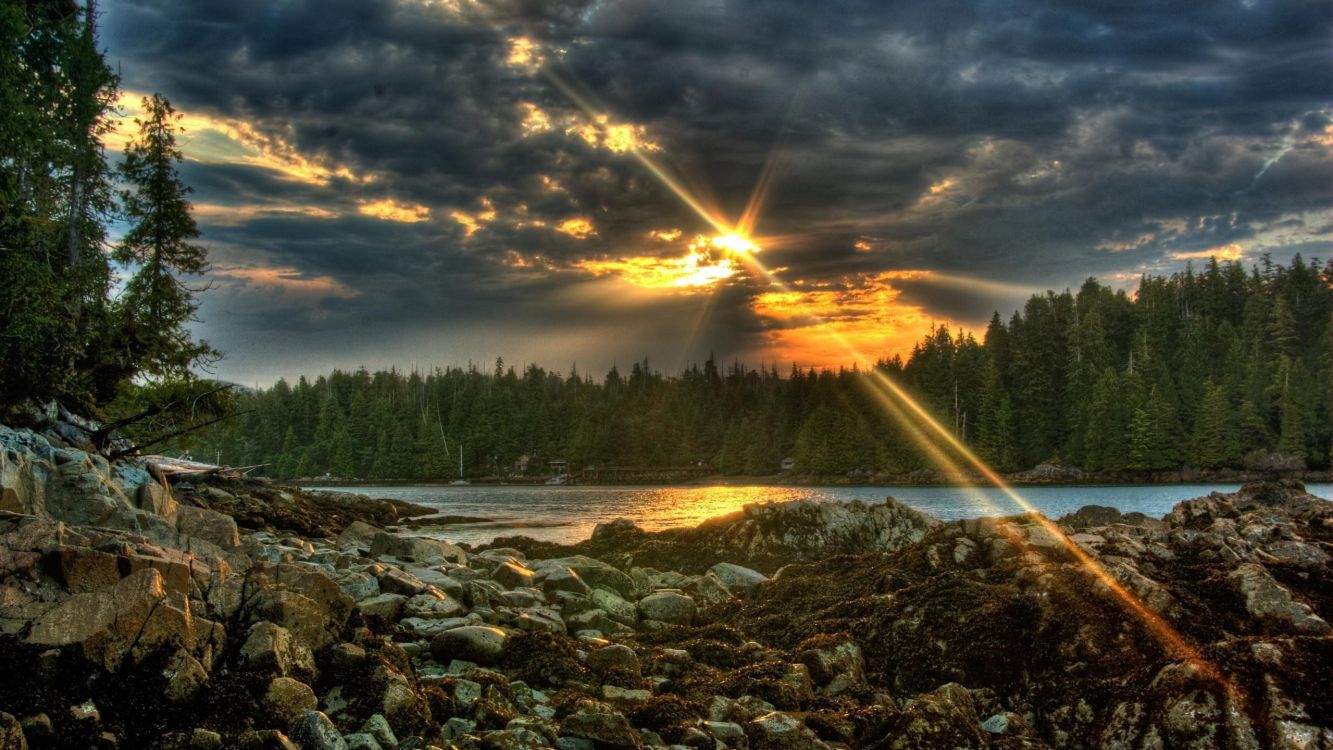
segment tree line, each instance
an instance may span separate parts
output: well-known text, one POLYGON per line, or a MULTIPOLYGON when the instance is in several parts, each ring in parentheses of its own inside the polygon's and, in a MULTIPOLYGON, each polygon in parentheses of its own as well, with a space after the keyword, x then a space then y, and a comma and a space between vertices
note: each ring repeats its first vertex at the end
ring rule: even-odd
MULTIPOLYGON (((946 428, 1000 470, 1015 471, 1050 462, 1092 470, 1154 471, 1187 467, 1328 468, 1333 440, 1333 266, 1295 258, 1290 264, 1218 262, 1166 276, 1143 276, 1133 296, 1090 279, 1077 290, 1034 296, 1006 322, 995 314, 982 337, 938 326, 907 355, 879 361, 874 367, 913 395, 946 428)), ((873 373, 858 369, 753 368, 709 360, 666 376, 643 361, 597 378, 575 371, 564 374, 529 365, 520 372, 498 359, 493 367, 450 367, 427 372, 344 370, 243 394, 237 399, 246 416, 208 433, 194 446, 198 457, 236 465, 264 465, 263 472, 282 478, 325 475, 349 479, 437 479, 463 475, 548 474, 553 459, 575 466, 689 466, 706 463, 727 474, 772 474, 790 457, 800 474, 904 474, 933 467, 906 427, 885 408, 873 373)))
POLYGON ((33 406, 57 401, 74 412, 114 418, 150 407, 154 414, 165 415, 164 403, 178 403, 202 386, 191 369, 217 355, 210 347, 191 338, 186 327, 196 311, 195 292, 184 279, 206 270, 206 251, 193 241, 200 235, 176 167, 183 157, 177 145, 178 117, 169 102, 158 94, 145 99, 122 158, 114 163, 102 144, 117 126, 118 79, 98 47, 96 6, 91 0, 81 7, 70 0, 29 0, 0 4, 0 234, 0 419, 20 418, 33 406))

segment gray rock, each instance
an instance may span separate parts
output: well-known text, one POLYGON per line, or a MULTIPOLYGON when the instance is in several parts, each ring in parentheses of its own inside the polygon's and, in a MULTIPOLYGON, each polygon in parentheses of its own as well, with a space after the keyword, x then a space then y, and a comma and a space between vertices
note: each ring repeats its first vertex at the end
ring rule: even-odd
POLYGON ((1330 632, 1330 624, 1314 613, 1309 606, 1296 600, 1288 590, 1271 577, 1263 566, 1255 563, 1242 563, 1227 577, 1244 597, 1247 612, 1257 619, 1269 622, 1294 632, 1320 635, 1330 632))
POLYGON ((595 588, 590 597, 592 602, 607 615, 610 619, 628 626, 633 626, 637 621, 637 607, 610 590, 602 588, 595 588))
POLYGON ((313 676, 315 669, 314 659, 310 651, 293 640, 288 630, 271 622, 262 621, 252 626, 240 651, 241 662, 247 668, 257 670, 270 670, 282 676, 313 676))
POLYGON ((638 672, 640 668, 640 661, 636 652, 627 646, 619 644, 612 644, 592 651, 588 654, 587 661, 588 667, 596 672, 603 673, 612 668, 625 668, 638 672))
POLYGON ((648 620, 655 620, 680 625, 688 625, 693 621, 696 610, 696 605, 693 598, 679 593, 665 592, 658 592, 642 598, 638 603, 638 611, 641 617, 648 620))
POLYGON ((484 750, 542 750, 552 747, 544 736, 532 730, 521 728, 507 729, 488 732, 481 737, 481 745, 484 750))
POLYGON ((467 613, 467 607, 460 602, 439 592, 431 592, 417 595, 410 598, 404 603, 402 612, 405 617, 412 617, 425 620, 453 618, 467 613))
POLYGON ((392 621, 400 620, 405 604, 408 600, 407 596, 400 594, 383 593, 365 599, 358 602, 357 606, 362 612, 392 621))
POLYGON ((535 576, 533 571, 513 561, 504 561, 491 574, 492 580, 509 589, 528 587, 532 586, 535 576))
POLYGON ((613 748, 617 750, 638 750, 644 745, 640 736, 632 727, 624 716, 609 705, 596 701, 585 699, 579 701, 574 711, 565 718, 560 727, 561 735, 591 740, 598 748, 613 748))
POLYGON ((398 745, 398 739, 386 718, 381 714, 372 714, 362 725, 359 731, 371 736, 383 747, 390 750, 398 745))
POLYGON ((388 532, 380 532, 373 538, 370 550, 370 557, 390 556, 399 559, 422 563, 437 561, 445 561, 461 563, 466 562, 466 555, 462 549, 455 545, 445 541, 415 536, 392 534, 388 532))
POLYGON ((763 715, 751 721, 746 725, 745 730, 751 750, 823 750, 825 746, 810 729, 805 726, 802 722, 787 714, 775 711, 763 715))
POLYGON ((355 601, 359 602, 365 599, 378 595, 380 591, 379 581, 373 576, 365 572, 346 569, 337 571, 332 576, 333 580, 355 601))
POLYGON ((441 633, 432 640, 432 653, 438 660, 462 659, 471 661, 484 665, 496 664, 504 652, 508 639, 507 633, 497 628, 486 626, 465 626, 441 633))
POLYGON ((306 712, 294 723, 290 736, 293 742, 302 750, 348 750, 348 745, 329 718, 322 712, 311 710, 306 712))
POLYGON ((541 582, 542 589, 548 593, 560 591, 586 596, 591 592, 590 588, 574 570, 567 566, 558 566, 550 569, 541 582))
POLYGON ((348 750, 384 750, 382 745, 370 734, 358 732, 346 735, 344 738, 348 750))
POLYGON ((736 564, 723 562, 716 564, 708 571, 716 576, 727 589, 733 593, 738 592, 749 593, 768 580, 766 576, 748 568, 736 564))
POLYGON ((206 540, 225 550, 240 547, 239 532, 235 521, 231 516, 211 510, 189 506, 180 506, 176 513, 176 527, 182 534, 206 540))
POLYGON ((306 712, 314 710, 318 704, 313 690, 304 683, 290 677, 277 677, 270 681, 263 697, 263 703, 266 710, 281 725, 285 726, 302 717, 306 712))

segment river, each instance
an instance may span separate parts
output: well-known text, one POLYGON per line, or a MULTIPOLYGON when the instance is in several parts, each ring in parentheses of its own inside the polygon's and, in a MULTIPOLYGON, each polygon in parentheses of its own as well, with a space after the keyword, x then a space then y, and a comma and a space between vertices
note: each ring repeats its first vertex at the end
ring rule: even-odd
MULTIPOLYGON (((943 520, 1023 512, 1021 508, 995 488, 922 487, 634 486, 385 485, 348 487, 315 487, 407 501, 435 508, 448 515, 486 518, 485 522, 453 525, 423 532, 453 541, 474 544, 487 543, 497 536, 524 535, 547 541, 573 543, 587 538, 596 524, 624 516, 650 530, 689 525, 737 510, 748 503, 802 499, 880 502, 887 495, 943 520)), ((1214 491, 1235 492, 1239 484, 1215 485, 1128 485, 1023 487, 1017 491, 1033 506, 1053 519, 1091 503, 1161 517, 1181 500, 1202 496, 1214 491)), ((1333 484, 1311 484, 1308 491, 1321 497, 1333 498, 1333 484)))

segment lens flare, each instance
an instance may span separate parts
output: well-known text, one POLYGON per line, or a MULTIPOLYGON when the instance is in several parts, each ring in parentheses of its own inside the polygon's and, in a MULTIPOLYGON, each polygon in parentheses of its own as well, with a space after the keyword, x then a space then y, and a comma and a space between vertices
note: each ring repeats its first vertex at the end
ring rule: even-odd
MULTIPOLYGON (((1125 611, 1138 620, 1169 654, 1191 664, 1199 673, 1222 685, 1229 700, 1236 706, 1242 699, 1237 688, 1222 676, 1184 636, 1122 584, 1097 561, 1065 535, 1058 525, 1048 519, 898 384, 834 330, 825 326, 827 333, 853 361, 869 370, 869 387, 876 401, 932 463, 947 475, 967 481, 964 466, 970 467, 1062 544, 1072 558, 1097 579, 1125 611)), ((756 257, 758 248, 749 237, 758 220, 758 212, 771 185, 775 160, 771 154, 740 223, 732 224, 707 207, 643 149, 632 148, 627 151, 701 219, 719 233, 711 242, 734 258, 741 260, 755 275, 782 290, 792 289, 756 257)), ((605 112, 591 105, 592 100, 547 67, 541 72, 594 122, 605 122, 605 112)), ((1014 537, 1017 544, 1026 544, 1025 540, 1014 537)))

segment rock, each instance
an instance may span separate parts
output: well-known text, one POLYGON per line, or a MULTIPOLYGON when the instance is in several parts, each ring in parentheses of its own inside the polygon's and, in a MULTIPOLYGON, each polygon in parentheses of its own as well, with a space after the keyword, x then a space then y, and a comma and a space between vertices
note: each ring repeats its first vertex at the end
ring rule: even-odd
POLYGON ((291 732, 291 739, 302 750, 347 750, 347 744, 334 725, 326 715, 319 711, 308 710, 295 723, 291 732))
POLYGON ((167 595, 161 574, 156 569, 145 569, 124 578, 111 589, 71 596, 41 616, 33 626, 25 641, 34 645, 62 646, 79 643, 85 655, 109 671, 116 672, 127 657, 137 660, 171 643, 192 651, 196 644, 195 632, 188 607, 181 609, 163 602, 167 595))
POLYGON ((981 731, 980 724, 972 698, 966 689, 955 683, 948 683, 930 693, 919 695, 904 712, 901 731, 887 746, 896 750, 909 750, 926 747, 975 748, 979 750, 988 747, 988 741, 981 731))
POLYGON ((372 737, 386 750, 390 750, 397 747, 399 743, 397 738, 387 719, 382 714, 372 714, 362 725, 359 731, 372 737))
POLYGON ((513 561, 507 561, 500 564, 491 574, 491 579, 508 589, 532 587, 535 576, 533 571, 513 561))
POLYGON ((384 593, 359 601, 357 606, 363 613, 383 618, 387 620, 394 621, 401 619, 403 608, 408 599, 407 595, 384 593))
POLYGON ((183 703, 192 700, 207 683, 209 676, 203 665, 195 658, 185 651, 178 650, 174 653, 168 666, 164 669, 162 674, 167 683, 165 695, 172 702, 183 703))
POLYGON ((344 736, 348 750, 383 750, 383 746, 371 735, 366 733, 353 733, 344 736))
POLYGON ((296 745, 282 732, 275 730, 248 730, 240 734, 236 743, 237 750, 304 750, 296 745))
POLYGON ((594 605, 603 611, 612 620, 631 627, 637 622, 637 610, 635 606, 608 589, 598 588, 593 590, 590 598, 594 605))
POLYGON ((749 593, 768 580, 767 577, 751 569, 731 563, 724 562, 716 564, 708 571, 718 578, 728 591, 735 592, 749 593))
POLYGON ((286 629, 271 622, 261 621, 251 627, 240 650, 241 664, 249 669, 275 672, 281 676, 313 677, 315 670, 314 658, 308 649, 294 641, 286 629))
POLYGON ((640 661, 636 652, 627 646, 619 644, 615 644, 596 649, 589 653, 587 659, 587 667, 599 673, 604 673, 613 668, 626 669, 636 673, 640 672, 640 661))
POLYGON ((692 577, 684 590, 690 594, 698 601, 711 605, 727 602, 733 598, 733 594, 716 574, 710 572, 700 576, 692 577))
POLYGON ((603 686, 602 693, 602 697, 608 701, 629 702, 640 702, 648 700, 652 697, 651 691, 644 689, 626 688, 608 684, 603 686))
POLYGON ((429 585, 414 575, 395 567, 388 567, 379 573, 377 579, 382 592, 412 596, 424 593, 429 590, 429 585))
POLYGON ((220 750, 223 746, 223 740, 222 735, 217 732, 202 728, 196 728, 191 732, 190 741, 190 746, 191 750, 220 750))
POLYGON ((642 598, 637 605, 639 614, 643 619, 660 621, 680 625, 689 625, 693 620, 695 615, 696 607, 694 599, 682 594, 670 592, 658 592, 642 598))
POLYGON ((467 613, 467 607, 461 603, 439 592, 432 592, 414 596, 408 599, 403 606, 403 616, 427 620, 453 618, 467 613))
POLYGON ((380 532, 373 538, 369 556, 378 558, 385 556, 421 563, 440 561, 462 563, 466 562, 466 555, 462 549, 457 546, 445 541, 415 536, 393 534, 386 532, 380 532))
POLYGON ((372 525, 359 520, 351 523, 340 533, 336 541, 336 546, 341 550, 357 549, 369 551, 376 536, 387 532, 372 525))
POLYGON ((304 683, 289 677, 277 677, 270 681, 263 697, 263 704, 271 716, 282 726, 287 726, 308 712, 312 712, 317 706, 317 699, 312 689, 304 683))
POLYGON ((801 722, 788 714, 774 711, 760 716, 746 724, 745 731, 751 750, 824 750, 825 746, 814 733, 801 722))
POLYGON ((551 568, 541 581, 541 588, 548 593, 559 591, 563 591, 585 596, 591 593, 591 589, 575 571, 567 566, 551 568))
POLYGON ((981 729, 987 733, 1004 736, 1009 735, 1020 735, 1027 731, 1026 723, 1021 716, 1011 712, 1004 712, 993 715, 981 723, 981 729))
POLYGON ((849 639, 832 637, 818 637, 797 646, 798 657, 808 670, 813 684, 819 687, 820 694, 828 696, 838 695, 850 688, 864 683, 864 662, 862 652, 858 644, 849 639))
POLYGON ((211 510, 189 506, 180 506, 176 513, 176 527, 182 534, 206 540, 225 550, 240 547, 240 540, 237 524, 231 516, 211 510))
POLYGON ((1290 591, 1274 580, 1263 566, 1255 563, 1243 563, 1228 575, 1228 579, 1244 597, 1246 610, 1252 617, 1298 633, 1323 634, 1330 632, 1330 624, 1314 613, 1309 606, 1294 599, 1290 591))
POLYGON ((637 750, 643 746, 642 739, 624 716, 609 705, 593 700, 583 699, 578 702, 574 711, 567 716, 560 725, 561 734, 592 741, 599 748, 619 750, 637 750))
POLYGON ((59 545, 47 554, 48 564, 59 571, 60 578, 70 593, 88 593, 108 588, 115 585, 121 579, 118 556, 83 546, 59 545))
POLYGON ((22 726, 16 718, 8 713, 0 712, 0 750, 29 750, 22 726))
POLYGON ((462 659, 485 665, 495 664, 500 658, 506 648, 508 637, 504 631, 494 627, 482 626, 465 626, 443 632, 436 636, 432 642, 431 649, 433 655, 439 660, 462 659))
POLYGON ((334 572, 331 579, 354 601, 358 602, 380 594, 380 586, 377 578, 365 572, 354 570, 347 569, 334 572))
POLYGON ((551 747, 544 736, 529 729, 521 728, 515 728, 488 732, 481 737, 481 747, 485 750, 544 750, 551 747))
POLYGON ((543 560, 532 566, 540 577, 550 571, 562 568, 572 570, 584 583, 593 588, 601 587, 617 593, 622 597, 633 597, 636 592, 636 587, 630 576, 610 565, 596 559, 580 555, 568 557, 543 560))

